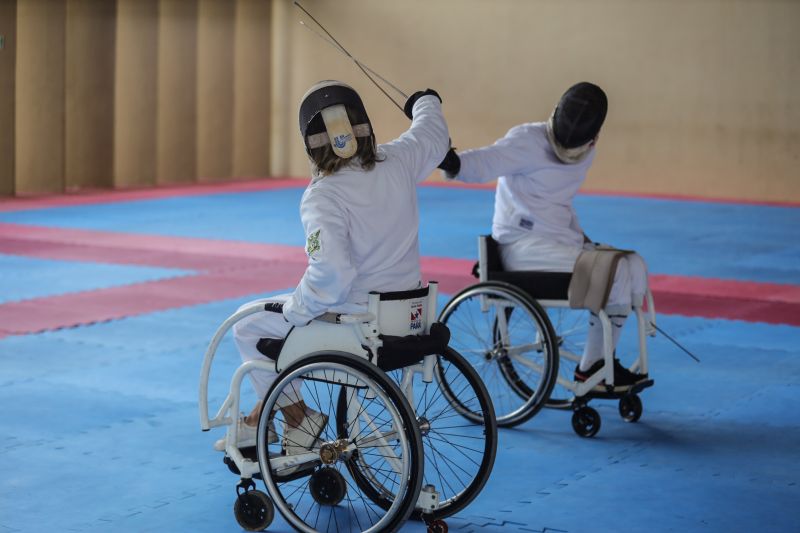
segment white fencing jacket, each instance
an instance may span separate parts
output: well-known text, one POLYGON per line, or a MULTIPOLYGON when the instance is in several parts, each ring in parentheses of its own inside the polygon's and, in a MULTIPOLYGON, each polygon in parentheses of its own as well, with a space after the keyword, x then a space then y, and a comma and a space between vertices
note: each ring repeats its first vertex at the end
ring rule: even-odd
POLYGON ((545 122, 520 124, 510 129, 507 134, 492 145, 459 153, 461 160, 461 168, 456 180, 475 183, 487 182, 497 178, 492 234, 499 243, 505 266, 509 270, 538 270, 571 271, 575 259, 583 246, 583 231, 571 203, 583 182, 595 156, 594 147, 582 162, 574 164, 565 164, 556 157, 547 139, 545 122))
POLYGON ((300 212, 307 239, 308 266, 298 286, 284 306, 283 315, 290 324, 303 325, 327 311, 349 313, 364 311, 370 291, 396 291, 417 288, 421 279, 418 235, 419 221, 416 185, 427 177, 443 159, 449 148, 449 135, 438 98, 430 95, 416 100, 413 109, 413 120, 410 129, 393 141, 378 147, 379 161, 372 170, 366 171, 354 164, 332 175, 312 181, 302 197, 300 212))

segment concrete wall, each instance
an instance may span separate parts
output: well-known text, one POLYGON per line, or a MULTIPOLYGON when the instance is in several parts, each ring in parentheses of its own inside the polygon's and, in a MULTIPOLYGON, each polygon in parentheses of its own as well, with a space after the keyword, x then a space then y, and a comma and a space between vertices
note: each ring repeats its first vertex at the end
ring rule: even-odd
MULTIPOLYGON (((590 189, 800 202, 800 31, 800 2, 789 0, 380 0, 304 0, 304 4, 354 55, 408 93, 431 86, 442 94, 454 144, 463 149, 493 142, 515 124, 545 119, 565 88, 577 81, 592 80, 605 88, 610 98, 609 117, 600 138, 598 158, 585 186, 590 189)), ((0 33, 6 37, 0 65, 0 194, 47 193, 86 187, 124 187, 260 176, 308 176, 308 166, 295 121, 299 98, 313 82, 331 77, 353 84, 363 96, 380 141, 392 139, 406 129, 408 121, 349 61, 297 22, 306 18, 286 0, 0 0, 0 33)))

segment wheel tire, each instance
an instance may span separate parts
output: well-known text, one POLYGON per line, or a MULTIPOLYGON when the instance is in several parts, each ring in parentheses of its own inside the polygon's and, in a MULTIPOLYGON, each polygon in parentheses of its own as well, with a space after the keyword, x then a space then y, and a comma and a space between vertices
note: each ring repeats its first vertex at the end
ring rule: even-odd
MULTIPOLYGON (((454 415, 459 414, 468 421, 483 427, 483 452, 480 458, 480 464, 471 481, 449 502, 443 501, 437 510, 424 512, 416 508, 411 517, 417 520, 436 520, 453 515, 463 509, 477 497, 487 481, 492 471, 496 455, 498 442, 497 425, 491 398, 478 374, 469 362, 453 349, 447 347, 443 354, 439 355, 434 371, 434 381, 439 387, 431 396, 448 401, 455 413, 443 417, 452 420, 454 415), (475 412, 458 400, 448 385, 447 374, 453 368, 466 380, 466 384, 460 384, 458 388, 462 395, 466 395, 467 387, 472 391, 480 407, 480 413, 475 412)), ((361 469, 357 453, 346 464, 348 470, 357 486, 374 502, 385 509, 390 503, 377 487, 373 484, 361 469)), ((346 406, 343 395, 340 394, 337 412, 337 428, 340 432, 339 438, 345 437, 341 433, 346 425, 346 406)), ((437 464, 434 456, 443 454, 434 448, 430 439, 423 437, 426 462, 429 466, 437 464)), ((391 371, 390 376, 398 383, 402 377, 402 369, 391 371)), ((457 435, 448 434, 446 439, 450 445, 459 439, 457 435)), ((481 447, 473 441, 470 441, 471 452, 481 447)), ((414 412, 415 417, 424 416, 425 412, 414 412)), ((466 478, 471 472, 462 471, 461 475, 466 478)), ((427 407, 420 402, 419 407, 424 409, 427 407)), ((432 480, 441 479, 432 474, 432 480)), ((436 429, 435 424, 431 429, 432 434, 436 429)), ((450 427, 449 432, 457 430, 450 427)))
POLYGON ((638 395, 632 394, 633 395, 624 396, 619 400, 619 404, 618 406, 620 415, 624 421, 632 423, 637 422, 641 417, 643 410, 642 402, 638 395))
POLYGON ((584 406, 573 412, 572 419, 572 426, 575 433, 582 437, 589 438, 595 436, 598 432, 601 426, 601 418, 598 412, 594 409, 590 407, 584 406))
MULTIPOLYGON (((434 523, 443 523, 447 532, 447 525, 441 518, 451 516, 462 510, 477 497, 487 482, 493 468, 497 451, 498 439, 497 430, 498 426, 491 398, 483 382, 473 367, 456 351, 448 347, 440 357, 435 369, 435 379, 438 383, 444 396, 457 412, 470 422, 484 426, 484 450, 480 466, 469 486, 465 487, 457 499, 427 515, 434 518, 434 523), (473 412, 456 399, 456 396, 447 383, 442 361, 446 361, 464 376, 480 405, 481 415, 473 412)), ((423 440, 430 443, 426 436, 423 440)), ((417 512, 420 518, 422 513, 417 512)))
POLYGON ((451 329, 451 346, 465 357, 476 370, 492 396, 498 427, 512 427, 525 422, 537 414, 547 401, 558 377, 558 347, 555 333, 547 315, 541 305, 524 292, 513 285, 503 282, 489 281, 468 287, 457 294, 446 304, 438 319, 451 329), (502 348, 497 346, 497 306, 490 304, 495 316, 483 316, 483 310, 476 311, 472 309, 483 298, 488 298, 496 302, 506 302, 506 318, 512 317, 511 310, 518 311, 513 314, 522 325, 515 329, 527 340, 519 345, 519 355, 530 349, 540 370, 515 362, 508 355, 498 356, 495 352, 502 348), (509 406, 503 405, 503 398, 508 398, 509 406), (459 314, 459 308, 463 304, 465 310, 459 314), (532 372, 537 374, 535 378, 529 378, 532 372), (500 373, 499 379, 492 377, 500 373), (485 364, 493 358, 492 364, 485 364))
POLYGON ((274 517, 274 507, 272 502, 268 496, 264 492, 257 490, 250 490, 239 495, 234 504, 234 514, 238 524, 244 529, 248 531, 263 531, 270 525, 274 517))
POLYGON ((310 492, 315 501, 321 505, 330 506, 336 506, 343 500, 347 492, 347 487, 346 480, 335 468, 319 468, 310 476, 308 484, 310 492))
MULTIPOLYGON (((259 422, 258 436, 258 456, 261 475, 268 490, 275 501, 275 506, 290 525, 299 531, 313 531, 317 529, 307 523, 298 515, 295 507, 286 499, 294 494, 284 494, 278 484, 283 482, 274 474, 270 465, 270 457, 265 443, 269 418, 268 414, 274 411, 275 403, 285 387, 296 379, 304 379, 303 375, 323 372, 342 372, 370 387, 385 404, 384 413, 394 413, 387 416, 396 417, 397 427, 401 429, 396 438, 402 443, 408 466, 400 478, 405 490, 394 493, 397 499, 387 499, 383 515, 376 517, 377 521, 363 531, 387 533, 395 532, 403 525, 413 511, 419 495, 423 479, 424 457, 422 438, 412 408, 395 383, 377 366, 358 356, 340 352, 320 353, 302 358, 281 372, 266 394, 259 422)), ((337 420, 335 401, 337 394, 332 392, 330 398, 334 398, 334 404, 328 412, 333 420, 337 420)), ((316 377, 310 377, 309 382, 327 382, 316 377)), ((328 383, 334 386, 342 381, 328 383)), ((347 467, 348 460, 341 467, 347 467)), ((370 500, 372 495, 365 494, 370 500)), ((315 504, 320 505, 311 497, 315 504)))

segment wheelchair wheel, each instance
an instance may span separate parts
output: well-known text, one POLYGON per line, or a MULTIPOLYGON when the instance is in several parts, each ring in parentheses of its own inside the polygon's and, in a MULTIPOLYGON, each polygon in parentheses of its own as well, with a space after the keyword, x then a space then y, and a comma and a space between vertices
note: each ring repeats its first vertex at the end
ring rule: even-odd
POLYGON ((236 500, 234 506, 234 514, 238 524, 247 531, 264 531, 271 523, 274 516, 274 511, 272 503, 267 495, 260 491, 256 490, 253 490, 242 493, 236 500))
POLYGON ((574 370, 581 360, 583 353, 588 331, 589 313, 585 310, 555 307, 551 307, 546 310, 555 332, 559 351, 559 374, 558 379, 551 392, 545 407, 561 409, 571 409, 574 397, 574 393, 564 385, 574 382, 574 370))
POLYGON ((544 405, 558 376, 558 348, 552 327, 546 314, 539 304, 522 291, 510 284, 490 281, 471 286, 461 291, 447 303, 439 318, 451 331, 451 346, 473 366, 485 385, 493 402, 498 425, 502 427, 511 427, 530 420, 544 405))
POLYGON ((433 382, 425 383, 422 372, 411 367, 390 371, 389 376, 395 381, 412 404, 423 438, 425 457, 424 478, 423 485, 438 492, 438 506, 433 509, 417 509, 414 517, 431 521, 451 516, 466 507, 482 490, 492 470, 497 450, 497 424, 491 399, 483 383, 474 368, 455 350, 448 348, 436 358, 433 382))
POLYGON ((307 357, 295 363, 280 374, 267 393, 259 422, 257 444, 260 472, 267 490, 279 512, 293 528, 303 532, 337 530, 369 532, 397 531, 414 509, 421 487, 424 463, 422 439, 412 409, 396 385, 379 368, 363 359, 350 354, 326 353, 307 357), (279 434, 286 434, 286 414, 275 406, 296 402, 299 391, 307 408, 327 415, 327 422, 318 439, 308 452, 288 454, 282 453, 282 444, 267 444, 268 427, 271 421, 279 434), (348 465, 357 456, 375 482, 365 491, 364 484, 354 478, 348 465), (342 405, 352 415, 343 429, 336 427, 336 413, 342 405), (379 503, 374 500, 376 489, 384 497, 379 503))

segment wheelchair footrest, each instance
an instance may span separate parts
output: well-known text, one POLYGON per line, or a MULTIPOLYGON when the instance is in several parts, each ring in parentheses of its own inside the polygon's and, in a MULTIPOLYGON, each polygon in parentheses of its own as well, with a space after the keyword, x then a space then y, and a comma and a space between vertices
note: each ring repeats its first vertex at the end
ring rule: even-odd
MULTIPOLYGON (((315 461, 286 476, 278 476, 275 478, 276 482, 285 482, 306 477, 312 474, 315 469, 320 466, 321 462, 315 461)), ((248 459, 254 462, 258 462, 257 448, 254 446, 240 448, 240 451, 245 459, 248 459)), ((226 454, 223 458, 223 461, 231 472, 237 475, 241 474, 236 464, 232 458, 226 454)), ((252 479, 262 479, 261 473, 255 473, 252 479)), ((272 458, 278 456, 278 454, 271 454, 272 458)))
POLYGON ((626 396, 637 394, 643 390, 654 385, 654 380, 651 378, 635 384, 630 388, 623 391, 615 392, 613 391, 609 392, 591 391, 585 395, 578 398, 587 400, 594 399, 620 399, 626 396))

